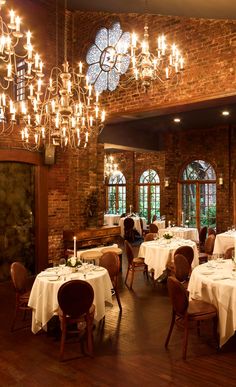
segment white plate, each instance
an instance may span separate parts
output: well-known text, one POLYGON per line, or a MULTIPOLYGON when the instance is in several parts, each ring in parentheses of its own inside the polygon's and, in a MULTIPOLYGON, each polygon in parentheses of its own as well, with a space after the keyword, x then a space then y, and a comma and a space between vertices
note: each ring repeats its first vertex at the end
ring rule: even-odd
POLYGON ((205 271, 201 272, 201 274, 206 275, 210 275, 216 273, 214 271, 208 270, 209 271, 205 271))
POLYGON ((59 278, 59 276, 50 276, 52 277, 48 277, 46 278, 50 281, 57 281, 59 278))
POLYGON ((97 271, 102 271, 105 269, 102 267, 96 267, 92 270, 97 271))

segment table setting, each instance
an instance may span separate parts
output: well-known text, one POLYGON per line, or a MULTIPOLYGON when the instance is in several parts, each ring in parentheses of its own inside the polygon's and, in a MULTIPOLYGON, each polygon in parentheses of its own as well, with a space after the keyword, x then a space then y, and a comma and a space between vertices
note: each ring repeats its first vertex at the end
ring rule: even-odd
POLYGON ((200 241, 199 240, 199 236, 198 229, 196 228, 180 227, 176 226, 170 227, 169 225, 169 227, 162 229, 159 230, 159 236, 162 237, 164 233, 168 232, 169 230, 174 236, 179 237, 185 239, 190 239, 196 242, 200 241))
POLYGON ((106 269, 92 264, 82 263, 81 265, 71 266, 57 266, 50 268, 48 268, 37 275, 32 288, 28 304, 32 309, 32 324, 31 328, 33 333, 36 333, 42 329, 46 330, 48 321, 55 315, 58 313, 58 305, 57 294, 60 287, 64 282, 75 279, 78 279, 86 281, 93 287, 94 293, 95 317, 95 321, 100 321, 105 315, 105 304, 106 302, 112 305, 112 296, 111 289, 113 288, 109 274, 106 269))
POLYGON ((235 229, 231 229, 227 231, 216 235, 216 236, 213 253, 215 254, 219 253, 224 254, 226 250, 230 247, 236 247, 236 233, 235 229))
POLYGON ((219 342, 220 346, 224 345, 231 336, 233 336, 236 329, 236 311, 235 307, 236 303, 236 264, 234 260, 229 259, 225 260, 219 255, 213 255, 212 259, 206 263, 195 267, 191 274, 188 287, 189 294, 189 298, 202 300, 211 303, 216 306, 218 311, 219 323, 218 329, 219 333, 219 342))
POLYGON ((194 241, 175 237, 169 231, 164 234, 166 237, 159 238, 153 241, 143 242, 140 246, 139 253, 139 257, 144 257, 145 262, 148 266, 149 270, 154 269, 154 279, 157 279, 163 272, 166 268, 166 266, 169 262, 173 260, 175 250, 179 247, 187 245, 192 247, 194 251, 194 257, 192 267, 194 267, 199 264, 198 257, 198 252, 196 243, 194 241))

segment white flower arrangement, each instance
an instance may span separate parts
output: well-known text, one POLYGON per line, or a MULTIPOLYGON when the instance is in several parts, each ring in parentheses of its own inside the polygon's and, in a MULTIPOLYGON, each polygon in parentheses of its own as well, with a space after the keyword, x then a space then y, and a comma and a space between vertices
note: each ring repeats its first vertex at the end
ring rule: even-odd
POLYGON ((167 239, 168 240, 172 238, 173 238, 173 236, 172 232, 166 232, 163 234, 163 238, 167 239))
POLYGON ((66 265, 70 267, 76 267, 82 265, 82 262, 81 261, 76 258, 78 257, 71 256, 73 257, 69 257, 67 261, 67 264, 66 265))

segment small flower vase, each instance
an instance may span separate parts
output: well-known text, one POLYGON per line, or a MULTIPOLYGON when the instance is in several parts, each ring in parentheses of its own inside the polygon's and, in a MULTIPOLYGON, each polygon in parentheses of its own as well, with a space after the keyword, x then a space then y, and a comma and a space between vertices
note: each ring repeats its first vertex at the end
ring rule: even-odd
POLYGON ((77 269, 76 267, 72 267, 71 269, 72 273, 74 273, 78 270, 77 269))
POLYGON ((166 241, 168 245, 169 244, 171 243, 171 239, 167 239, 166 241))

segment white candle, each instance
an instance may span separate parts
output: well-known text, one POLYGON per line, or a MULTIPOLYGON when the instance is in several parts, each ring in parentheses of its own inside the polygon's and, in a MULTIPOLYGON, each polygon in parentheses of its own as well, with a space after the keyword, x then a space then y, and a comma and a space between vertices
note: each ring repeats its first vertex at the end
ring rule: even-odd
POLYGON ((172 226, 171 225, 171 221, 169 219, 168 223, 168 227, 172 226))
POLYGON ((234 260, 236 263, 236 238, 234 238, 234 260))
POLYGON ((182 210, 181 217, 181 222, 183 226, 184 223, 184 212, 182 210))
POLYGON ((130 213, 131 215, 132 206, 131 204, 130 207, 130 213))
POLYGON ((74 257, 76 257, 76 236, 73 237, 74 241, 74 257))

